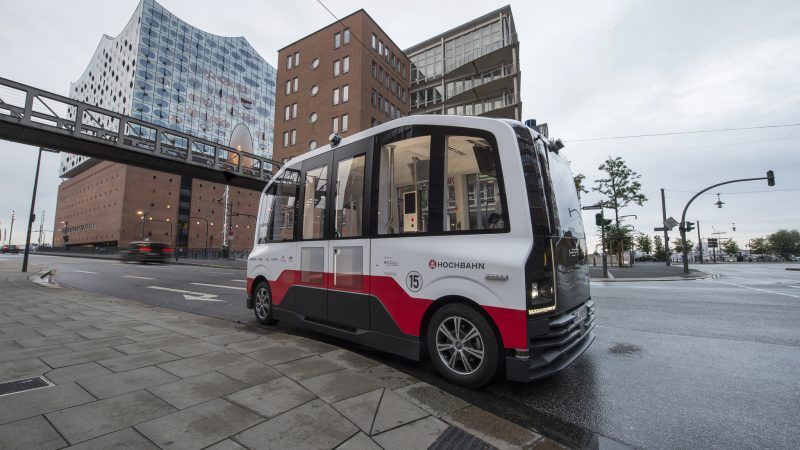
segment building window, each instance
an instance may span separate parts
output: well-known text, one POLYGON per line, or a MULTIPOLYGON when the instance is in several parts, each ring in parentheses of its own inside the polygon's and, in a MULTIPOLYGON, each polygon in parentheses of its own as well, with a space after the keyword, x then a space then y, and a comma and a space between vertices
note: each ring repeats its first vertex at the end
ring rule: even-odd
POLYGON ((293 92, 297 92, 299 84, 298 76, 293 79, 293 92))
POLYGON ((374 90, 372 90, 371 93, 371 102, 373 107, 377 107, 377 101, 378 103, 377 96, 377 92, 374 90))
POLYGON ((377 63, 374 61, 372 61, 371 72, 372 77, 375 79, 377 79, 377 63))
POLYGON ((298 108, 298 104, 297 103, 293 103, 295 104, 292 104, 292 117, 293 119, 297 117, 298 108))
POLYGON ((378 49, 378 54, 382 56, 384 52, 384 45, 382 41, 383 40, 379 40, 378 49))
POLYGON ((336 60, 333 64, 333 76, 336 77, 340 75, 341 71, 341 64, 340 60, 336 60))
POLYGON ((317 144, 315 140, 313 140, 309 142, 308 147, 309 150, 313 150, 317 148, 317 144))
POLYGON ((334 48, 336 49, 340 47, 341 45, 341 33, 338 32, 334 34, 334 48))
POLYGON ((289 133, 288 131, 283 133, 283 147, 287 147, 289 144, 289 133))
POLYGON ((290 143, 293 147, 296 143, 296 129, 292 129, 291 131, 290 138, 290 143))
POLYGON ((289 95, 291 93, 292 85, 292 84, 291 80, 287 80, 286 83, 285 95, 289 95))
POLYGON ((311 64, 311 68, 314 69, 315 69, 319 66, 320 60, 319 62, 319 58, 315 58, 312 62, 311 64))
POLYGON ((312 96, 316 96, 318 92, 319 89, 317 85, 313 85, 310 91, 310 95, 312 96))
POLYGON ((332 133, 337 133, 339 130, 339 120, 338 116, 336 116, 332 118, 332 133))
POLYGON ((288 121, 290 118, 290 107, 288 104, 284 109, 284 121, 288 121))
POLYGON ((295 67, 299 66, 300 60, 300 54, 299 52, 295 52, 294 55, 294 65, 295 67))
POLYGON ((342 88, 342 102, 346 102, 349 101, 349 85, 344 85, 342 88))
POLYGON ((332 98, 333 98, 332 104, 334 105, 338 105, 340 100, 339 95, 339 88, 335 88, 334 90, 333 88, 333 94, 332 98))
POLYGON ((286 66, 287 70, 291 69, 292 67, 293 59, 292 55, 288 55, 287 58, 287 62, 286 66))
POLYGON ((349 114, 343 114, 341 117, 341 131, 344 132, 348 131, 349 121, 349 114))
POLYGON ((348 45, 350 42, 350 29, 348 28, 349 29, 345 29, 343 33, 343 37, 344 45, 348 45))
POLYGON ((348 73, 350 68, 349 60, 349 56, 345 56, 342 60, 342 73, 348 73))
POLYGON ((312 112, 309 116, 308 121, 309 119, 309 123, 313 123, 312 124, 316 122, 318 118, 318 116, 316 112, 312 112))
POLYGON ((376 49, 377 47, 377 39, 376 34, 372 33, 371 38, 371 45, 373 49, 376 49))

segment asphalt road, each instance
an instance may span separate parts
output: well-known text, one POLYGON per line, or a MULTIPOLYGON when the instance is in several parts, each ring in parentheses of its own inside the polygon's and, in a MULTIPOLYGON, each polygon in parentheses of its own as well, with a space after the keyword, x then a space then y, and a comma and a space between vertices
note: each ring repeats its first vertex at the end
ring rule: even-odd
MULTIPOLYGON (((656 448, 800 448, 800 433, 796 424, 800 406, 800 272, 785 271, 785 264, 743 264, 706 265, 698 268, 720 274, 718 279, 693 281, 592 283, 592 295, 598 305, 598 338, 580 360, 556 376, 526 385, 497 380, 482 390, 465 390, 442 381, 428 363, 418 364, 333 340, 341 345, 356 350, 438 386, 492 412, 543 432, 573 447, 610 448, 621 446, 656 448)), ((244 308, 244 270, 185 266, 143 266, 98 260, 33 256, 35 263, 56 268, 59 284, 195 313, 255 324, 251 311, 244 308)))

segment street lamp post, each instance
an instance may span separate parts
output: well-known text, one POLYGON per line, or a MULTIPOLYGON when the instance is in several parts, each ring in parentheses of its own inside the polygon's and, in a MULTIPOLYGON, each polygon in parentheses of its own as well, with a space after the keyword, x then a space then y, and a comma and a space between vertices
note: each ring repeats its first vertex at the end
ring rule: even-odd
POLYGON ((164 220, 158 219, 153 219, 151 216, 150 221, 153 222, 162 222, 169 223, 170 225, 170 234, 171 238, 173 238, 175 246, 173 252, 175 256, 175 260, 177 261, 178 259, 177 248, 177 237, 174 231, 173 223, 168 219, 164 220))
POLYGON ((208 244, 209 234, 209 222, 207 218, 201 217, 190 216, 189 219, 193 219, 198 220, 197 224, 199 225, 199 220, 204 220, 206 225, 205 240, 204 255, 204 259, 207 259, 207 254, 209 243, 208 244))
POLYGON ((607 263, 605 230, 604 205, 602 201, 594 205, 582 207, 581 210, 594 210, 601 209, 601 218, 602 222, 601 229, 601 235, 602 257, 603 278, 608 278, 608 270, 607 263))
POLYGON ((138 210, 136 215, 140 216, 140 219, 142 223, 140 236, 140 240, 144 242, 144 237, 145 225, 148 215, 149 217, 149 212, 143 212, 142 210, 138 210))

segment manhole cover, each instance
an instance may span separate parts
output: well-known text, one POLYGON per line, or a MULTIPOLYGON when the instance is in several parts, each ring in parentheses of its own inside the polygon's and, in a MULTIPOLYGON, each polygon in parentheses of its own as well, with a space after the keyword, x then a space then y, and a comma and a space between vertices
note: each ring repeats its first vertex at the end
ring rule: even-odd
POLYGON ((0 383, 0 396, 3 396, 26 391, 42 388, 53 386, 54 385, 43 377, 39 376, 39 377, 30 378, 0 383))

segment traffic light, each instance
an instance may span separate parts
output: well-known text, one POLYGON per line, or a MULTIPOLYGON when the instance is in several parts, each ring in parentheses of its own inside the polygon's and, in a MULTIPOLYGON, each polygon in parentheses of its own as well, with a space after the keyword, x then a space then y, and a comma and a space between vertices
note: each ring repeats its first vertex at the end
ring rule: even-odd
POLYGON ((595 215, 596 221, 596 225, 602 227, 608 226, 612 223, 611 219, 604 219, 602 213, 598 213, 595 215))
POLYGON ((775 184, 775 180, 774 173, 772 170, 768 170, 770 171, 767 171, 767 176, 768 186, 774 186, 775 184))
POLYGON ((694 222, 687 222, 689 221, 685 222, 685 231, 687 232, 691 231, 695 229, 694 224, 694 222))

